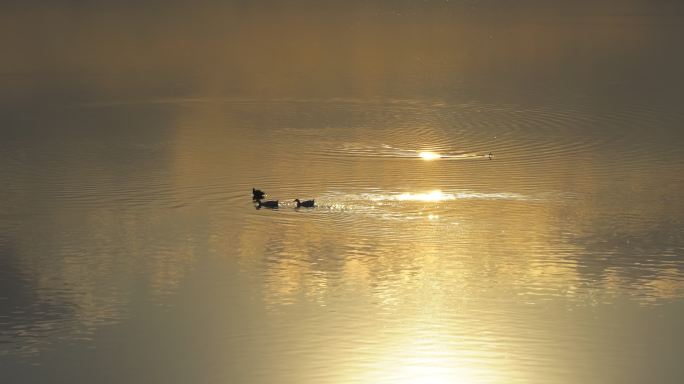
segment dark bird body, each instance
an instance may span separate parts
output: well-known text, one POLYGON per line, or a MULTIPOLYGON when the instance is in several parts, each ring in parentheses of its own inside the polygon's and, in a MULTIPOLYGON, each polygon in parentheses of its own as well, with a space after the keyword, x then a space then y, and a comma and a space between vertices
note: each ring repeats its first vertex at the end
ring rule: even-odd
POLYGON ((265 201, 257 200, 257 208, 263 208, 261 207, 270 208, 278 208, 279 204, 280 203, 276 200, 272 201, 265 201))
POLYGON ((302 207, 314 207, 314 200, 311 200, 301 201, 298 199, 293 200, 297 203, 297 208, 302 207))
POLYGON ((256 201, 260 200, 264 198, 266 194, 262 191, 254 188, 252 189, 253 195, 253 200, 256 201))

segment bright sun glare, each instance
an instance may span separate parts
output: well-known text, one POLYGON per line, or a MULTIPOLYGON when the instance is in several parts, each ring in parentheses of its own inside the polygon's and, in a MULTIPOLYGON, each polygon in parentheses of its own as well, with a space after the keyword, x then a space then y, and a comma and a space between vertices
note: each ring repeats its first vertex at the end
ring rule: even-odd
POLYGON ((438 190, 434 190, 427 193, 403 193, 395 197, 396 200, 403 201, 419 201, 432 202, 448 200, 453 200, 454 196, 450 194, 445 194, 438 190))
POLYGON ((423 151, 425 152, 420 152, 419 155, 423 160, 433 160, 441 158, 441 154, 440 156, 438 153, 427 151, 423 151))

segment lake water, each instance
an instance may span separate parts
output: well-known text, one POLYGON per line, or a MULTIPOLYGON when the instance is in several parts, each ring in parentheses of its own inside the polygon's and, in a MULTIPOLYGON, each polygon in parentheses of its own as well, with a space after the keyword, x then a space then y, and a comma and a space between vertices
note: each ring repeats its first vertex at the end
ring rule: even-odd
POLYGON ((0 65, 0 383, 681 383, 684 379, 684 230, 684 145, 682 7, 672 2, 522 3, 457 2, 352 3, 327 7, 305 2, 279 7, 238 4, 187 7, 175 4, 159 15, 151 4, 103 7, 12 5, 5 11, 3 42, 20 51, 0 65), (250 195, 253 187, 264 189, 281 207, 256 209, 250 195), (316 208, 296 208, 295 198, 316 200, 316 208))

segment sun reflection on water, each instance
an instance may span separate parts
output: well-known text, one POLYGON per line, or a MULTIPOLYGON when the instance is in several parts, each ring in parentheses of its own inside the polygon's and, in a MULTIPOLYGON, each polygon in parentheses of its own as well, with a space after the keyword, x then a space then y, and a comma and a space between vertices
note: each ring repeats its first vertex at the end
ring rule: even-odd
POLYGON ((369 371, 361 377, 355 377, 359 382, 429 384, 456 383, 468 384, 486 381, 503 382, 503 378, 508 368, 501 365, 495 366, 487 362, 497 357, 482 347, 462 348, 453 344, 449 340, 451 336, 440 332, 435 332, 424 329, 415 329, 412 337, 402 340, 393 340, 393 345, 386 348, 381 356, 377 356, 369 371), (479 357, 484 360, 478 361, 479 357))
POLYGON ((429 151, 424 151, 419 153, 419 157, 420 157, 424 160, 428 161, 435 160, 441 158, 441 155, 437 153, 429 151))
POLYGON ((346 195, 347 198, 362 200, 379 201, 404 201, 427 202, 435 202, 455 200, 459 199, 464 200, 468 199, 485 200, 511 200, 528 201, 536 200, 536 198, 516 193, 506 192, 493 192, 489 193, 470 191, 465 190, 450 192, 444 192, 440 190, 431 190, 433 191, 415 193, 411 192, 405 192, 401 193, 395 192, 391 192, 380 194, 346 195))
POLYGON ((451 194, 446 194, 439 190, 435 190, 425 193, 403 193, 394 197, 395 200, 402 201, 423 201, 430 202, 435 201, 452 200, 456 198, 451 194))

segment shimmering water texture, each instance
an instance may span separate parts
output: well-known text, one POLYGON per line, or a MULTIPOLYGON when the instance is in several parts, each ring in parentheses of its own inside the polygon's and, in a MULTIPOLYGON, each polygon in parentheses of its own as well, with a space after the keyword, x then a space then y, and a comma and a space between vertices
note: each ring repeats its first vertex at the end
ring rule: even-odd
POLYGON ((329 10, 296 2, 287 7, 242 4, 156 7, 124 4, 97 9, 66 4, 41 13, 38 6, 12 4, 0 40, 26 49, 0 63, 0 134, 0 383, 684 383, 682 325, 684 321, 684 168, 681 54, 682 23, 677 3, 657 2, 661 8, 638 2, 560 3, 454 2, 350 3, 329 10), (255 209, 251 188, 263 189, 279 209, 255 209), (316 199, 314 208, 298 208, 294 200, 316 199))

